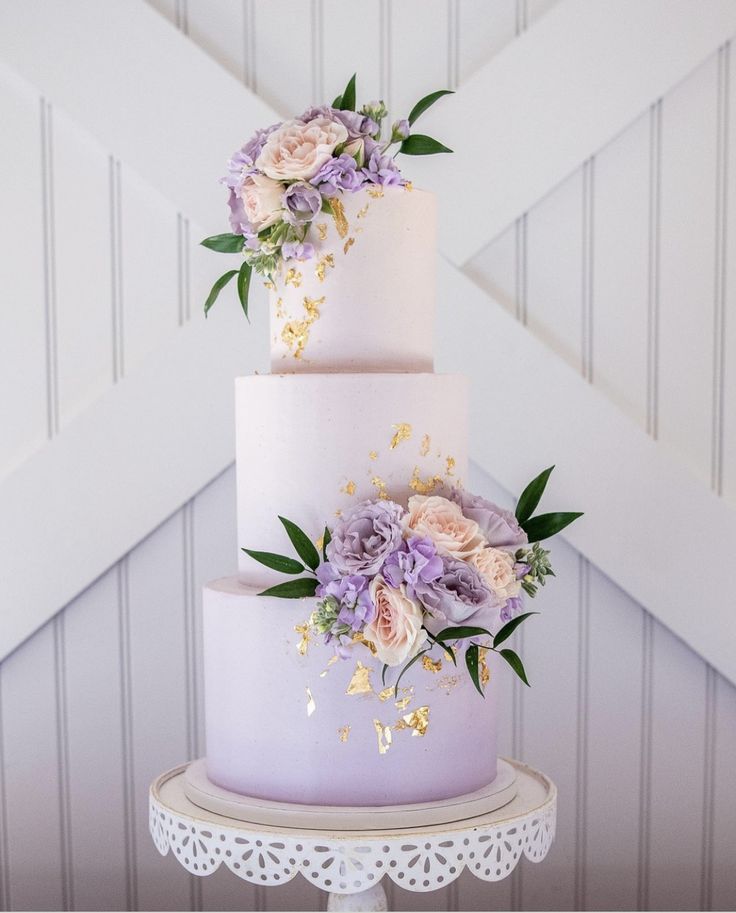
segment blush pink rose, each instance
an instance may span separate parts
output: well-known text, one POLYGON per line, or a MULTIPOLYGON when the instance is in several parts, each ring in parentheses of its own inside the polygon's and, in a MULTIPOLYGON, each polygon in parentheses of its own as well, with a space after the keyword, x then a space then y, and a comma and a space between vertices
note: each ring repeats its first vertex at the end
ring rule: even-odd
POLYGON ((256 162, 256 167, 272 179, 282 181, 309 180, 329 161, 336 146, 347 141, 348 133, 344 125, 327 117, 319 116, 305 124, 297 120, 287 121, 269 136, 256 162))
POLYGON ((377 659, 390 666, 396 666, 413 657, 417 654, 427 639, 427 632, 422 628, 423 614, 419 603, 407 596, 403 584, 398 590, 389 586, 381 575, 377 575, 370 584, 370 594, 376 608, 375 620, 364 628, 364 637, 375 644, 377 659))
POLYGON ((514 596, 518 596, 521 590, 521 582, 517 579, 514 567, 515 562, 512 554, 507 551, 488 546, 471 557, 469 564, 473 565, 498 599, 503 602, 514 596))
POLYGON ((434 543, 439 554, 467 561, 485 546, 486 542, 478 525, 475 521, 465 517, 458 504, 438 495, 428 496, 414 495, 408 501, 408 512, 403 521, 405 529, 415 535, 430 538, 434 543))
POLYGON ((247 219, 256 231, 270 226, 280 218, 282 210, 282 199, 284 188, 282 184, 270 178, 260 174, 248 174, 243 180, 239 189, 239 194, 242 199, 247 219))

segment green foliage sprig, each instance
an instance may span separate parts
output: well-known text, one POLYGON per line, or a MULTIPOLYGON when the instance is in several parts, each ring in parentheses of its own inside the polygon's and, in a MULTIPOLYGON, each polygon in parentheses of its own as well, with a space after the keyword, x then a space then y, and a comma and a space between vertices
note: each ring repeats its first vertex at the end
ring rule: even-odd
MULTIPOLYGON (((255 560, 272 570, 291 575, 306 573, 314 576, 302 577, 273 586, 263 591, 258 595, 286 598, 301 598, 315 595, 318 584, 315 573, 320 561, 319 552, 307 535, 296 524, 284 517, 278 516, 300 560, 279 554, 242 548, 241 550, 255 560)), ((326 538, 329 532, 325 528, 326 538)))

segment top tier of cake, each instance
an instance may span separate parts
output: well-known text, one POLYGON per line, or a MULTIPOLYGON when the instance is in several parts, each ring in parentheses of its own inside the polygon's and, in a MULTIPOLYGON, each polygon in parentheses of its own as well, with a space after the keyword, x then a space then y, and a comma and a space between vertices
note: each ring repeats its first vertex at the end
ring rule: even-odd
POLYGON ((332 201, 333 213, 323 213, 312 223, 307 240, 315 246, 315 257, 306 261, 288 260, 270 288, 271 373, 394 372, 433 372, 436 251, 436 208, 434 194, 406 186, 372 187, 341 195, 332 201))

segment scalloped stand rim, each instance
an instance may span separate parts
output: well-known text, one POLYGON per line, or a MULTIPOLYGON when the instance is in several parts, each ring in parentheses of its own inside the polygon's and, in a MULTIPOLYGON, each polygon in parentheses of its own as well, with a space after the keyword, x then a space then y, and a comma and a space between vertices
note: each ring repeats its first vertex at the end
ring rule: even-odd
POLYGON ((517 793, 517 770, 510 764, 499 757, 497 776, 490 784, 475 792, 439 801, 396 806, 361 807, 317 806, 278 802, 244 796, 217 786, 207 778, 205 758, 194 761, 187 766, 183 779, 183 790, 187 798, 198 807, 235 820, 259 825, 299 827, 310 830, 322 830, 336 828, 345 831, 367 831, 410 826, 414 823, 431 826, 456 822, 490 813, 506 805, 514 799, 517 793))

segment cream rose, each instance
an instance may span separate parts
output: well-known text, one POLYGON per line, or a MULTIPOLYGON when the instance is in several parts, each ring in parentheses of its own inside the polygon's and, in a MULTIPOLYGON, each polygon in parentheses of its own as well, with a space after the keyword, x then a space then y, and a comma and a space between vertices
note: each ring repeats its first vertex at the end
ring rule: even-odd
POLYGON ((306 123, 294 120, 286 122, 269 136, 256 162, 256 167, 275 180, 289 181, 296 180, 307 180, 314 176, 331 157, 336 146, 347 141, 348 131, 342 123, 333 121, 327 117, 320 116, 306 123))
POLYGON ((414 600, 407 596, 403 585, 398 589, 390 587, 381 575, 377 575, 370 584, 370 594, 376 608, 375 620, 364 628, 364 637, 375 644, 377 659, 390 666, 396 666, 413 657, 417 654, 427 639, 427 632, 422 628, 423 614, 420 605, 414 600))
POLYGON ((514 568, 514 558, 512 554, 506 551, 492 547, 486 547, 472 557, 469 563, 476 568, 485 582, 492 590, 499 600, 505 601, 510 598, 519 595, 521 588, 521 582, 517 580, 514 568))
POLYGON ((280 183, 270 178, 260 174, 249 174, 243 180, 239 189, 239 194, 243 202, 247 220, 258 231, 271 225, 280 218, 282 210, 282 199, 285 187, 280 183))
POLYGON ((408 512, 403 521, 405 529, 412 534, 430 538, 434 543, 439 554, 467 561, 487 544, 478 525, 474 520, 466 518, 458 505, 441 496, 427 496, 415 495, 410 498, 408 504, 408 512))

